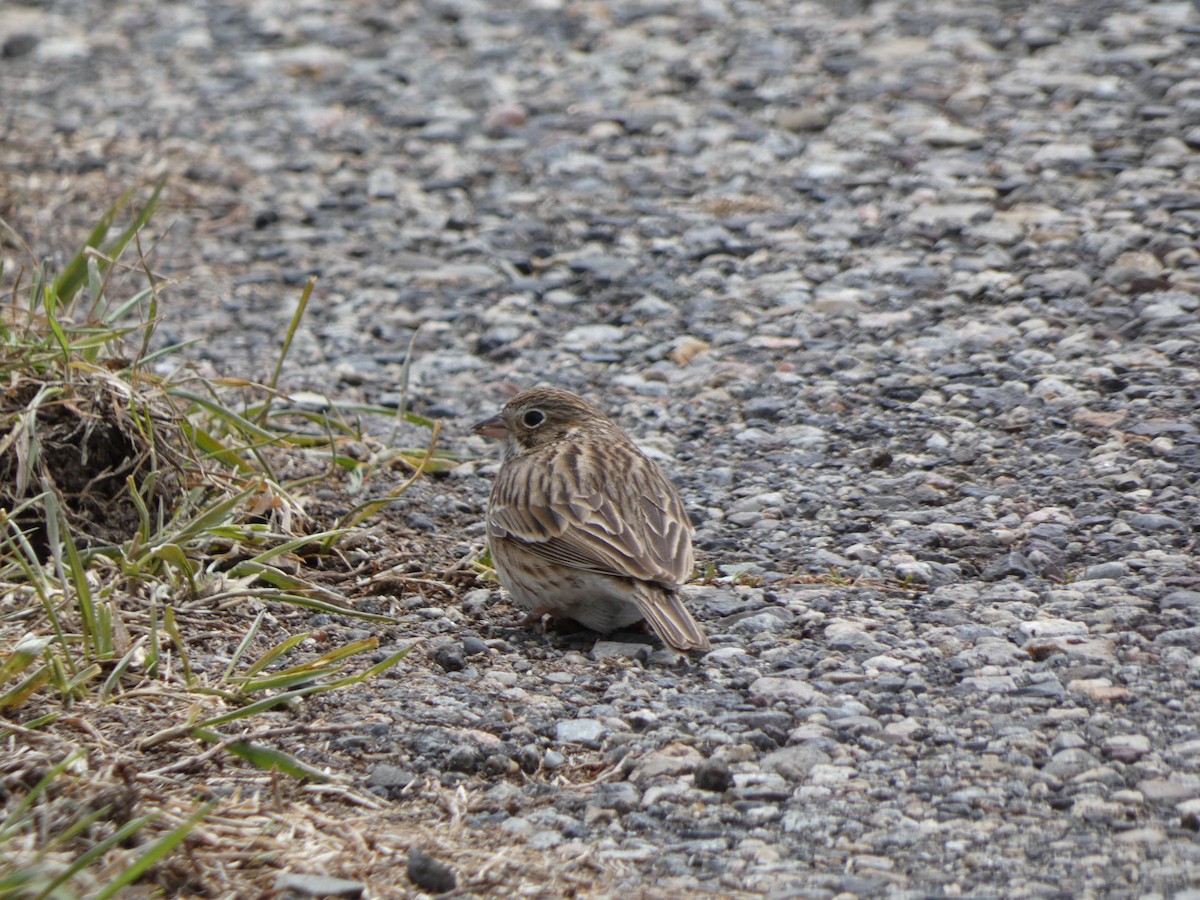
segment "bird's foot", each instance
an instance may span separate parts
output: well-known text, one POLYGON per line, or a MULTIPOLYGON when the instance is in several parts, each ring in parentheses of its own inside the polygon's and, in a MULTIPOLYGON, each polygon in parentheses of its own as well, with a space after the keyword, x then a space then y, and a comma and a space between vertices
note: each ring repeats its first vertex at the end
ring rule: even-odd
POLYGON ((548 610, 533 610, 525 613, 516 620, 510 623, 508 627, 522 627, 537 626, 540 631, 544 632, 544 620, 550 614, 548 610))

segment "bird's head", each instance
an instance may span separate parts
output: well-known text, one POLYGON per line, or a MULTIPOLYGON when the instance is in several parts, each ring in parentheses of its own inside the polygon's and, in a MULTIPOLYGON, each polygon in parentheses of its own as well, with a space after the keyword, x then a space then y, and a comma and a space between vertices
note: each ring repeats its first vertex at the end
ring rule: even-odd
POLYGON ((510 400, 497 415, 477 423, 473 429, 477 434, 506 441, 505 458, 537 449, 563 439, 580 429, 589 426, 612 427, 609 419, 598 409, 580 396, 566 390, 551 388, 534 388, 519 393, 510 400))

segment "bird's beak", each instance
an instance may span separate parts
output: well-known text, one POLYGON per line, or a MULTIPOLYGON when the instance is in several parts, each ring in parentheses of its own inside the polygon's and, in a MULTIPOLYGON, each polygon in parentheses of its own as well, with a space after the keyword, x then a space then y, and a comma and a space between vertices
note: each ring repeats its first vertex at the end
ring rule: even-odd
POLYGON ((510 430, 500 415, 497 415, 481 421, 472 426, 475 433, 486 437, 498 439, 507 439, 510 435, 510 430))

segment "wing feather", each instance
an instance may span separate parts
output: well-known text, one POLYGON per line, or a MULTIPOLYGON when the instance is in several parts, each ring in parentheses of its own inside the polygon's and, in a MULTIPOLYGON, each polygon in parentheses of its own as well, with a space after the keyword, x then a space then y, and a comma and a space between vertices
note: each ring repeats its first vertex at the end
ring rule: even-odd
POLYGON ((497 478, 489 505, 488 538, 520 542, 525 549, 553 563, 604 575, 629 576, 673 588, 690 577, 693 567, 689 521, 677 492, 658 466, 621 434, 608 432, 603 441, 580 440, 562 441, 508 461, 497 478))

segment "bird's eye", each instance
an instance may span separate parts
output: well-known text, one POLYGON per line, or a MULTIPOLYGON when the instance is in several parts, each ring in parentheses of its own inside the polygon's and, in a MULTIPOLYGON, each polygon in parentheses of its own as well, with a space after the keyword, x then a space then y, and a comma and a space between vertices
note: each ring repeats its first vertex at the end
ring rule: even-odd
POLYGON ((541 425, 545 420, 545 415, 539 410, 534 409, 528 411, 523 415, 522 420, 523 424, 529 428, 535 428, 541 425))

